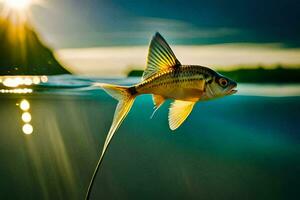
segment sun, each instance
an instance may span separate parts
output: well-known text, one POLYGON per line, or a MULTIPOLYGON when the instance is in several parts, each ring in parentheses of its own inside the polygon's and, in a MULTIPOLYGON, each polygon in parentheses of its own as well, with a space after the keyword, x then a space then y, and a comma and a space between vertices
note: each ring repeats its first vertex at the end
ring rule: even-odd
POLYGON ((30 12, 30 8, 34 5, 35 5, 39 4, 40 0, 0 0, 0 5, 2 9, 0 11, 0 18, 4 19, 8 19, 16 24, 21 24, 27 21, 31 13, 30 12))
POLYGON ((21 11, 27 10, 31 5, 32 4, 32 0, 4 0, 5 7, 6 5, 9 9, 21 11))

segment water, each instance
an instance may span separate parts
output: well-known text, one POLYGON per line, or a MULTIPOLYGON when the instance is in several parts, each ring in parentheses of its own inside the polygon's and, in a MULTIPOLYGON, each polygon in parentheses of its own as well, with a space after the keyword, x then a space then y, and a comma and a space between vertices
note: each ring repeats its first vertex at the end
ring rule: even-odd
MULTIPOLYGON (((131 111, 116 134, 106 155, 92 191, 92 199, 260 199, 295 199, 299 197, 300 159, 300 137, 299 124, 300 98, 299 85, 240 85, 240 92, 236 95, 216 100, 198 103, 186 122, 175 133, 169 130, 167 121, 168 101, 159 109, 153 119, 149 119, 153 109, 153 105, 150 94, 138 97, 131 111)), ((0 199, 83 199, 106 135, 111 124, 116 101, 97 88, 90 86, 96 81, 126 84, 139 81, 135 79, 103 79, 87 77, 63 76, 49 77, 48 82, 33 86, 33 93, 25 94, 14 94, 6 93, 0 94, 0 119, 1 123, 0 136, 0 199), (29 123, 33 128, 33 132, 28 135, 23 132, 22 110, 20 104, 22 100, 28 101, 32 118, 29 123)))

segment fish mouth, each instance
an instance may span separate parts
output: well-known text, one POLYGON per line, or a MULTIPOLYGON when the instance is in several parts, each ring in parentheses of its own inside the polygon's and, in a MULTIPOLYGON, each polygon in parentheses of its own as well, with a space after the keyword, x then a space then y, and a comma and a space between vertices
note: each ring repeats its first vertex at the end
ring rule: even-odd
POLYGON ((229 89, 227 92, 227 95, 231 95, 237 93, 238 90, 236 90, 236 85, 234 85, 230 88, 229 89))

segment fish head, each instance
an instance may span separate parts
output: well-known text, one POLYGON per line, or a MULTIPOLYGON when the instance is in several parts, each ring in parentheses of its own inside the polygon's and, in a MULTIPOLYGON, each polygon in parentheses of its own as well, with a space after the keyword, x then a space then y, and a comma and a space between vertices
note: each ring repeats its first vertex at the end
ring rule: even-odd
POLYGON ((207 92, 208 92, 210 97, 213 98, 226 96, 231 95, 237 92, 236 87, 237 87, 237 83, 231 79, 224 76, 220 74, 216 73, 215 74, 207 83, 207 92))

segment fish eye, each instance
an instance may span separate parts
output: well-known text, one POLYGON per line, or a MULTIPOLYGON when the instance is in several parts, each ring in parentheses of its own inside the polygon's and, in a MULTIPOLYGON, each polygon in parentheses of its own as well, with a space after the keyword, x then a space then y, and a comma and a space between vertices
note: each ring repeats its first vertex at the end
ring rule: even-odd
POLYGON ((229 82, 225 79, 224 78, 220 78, 219 80, 219 84, 223 87, 226 87, 228 83, 229 82))

